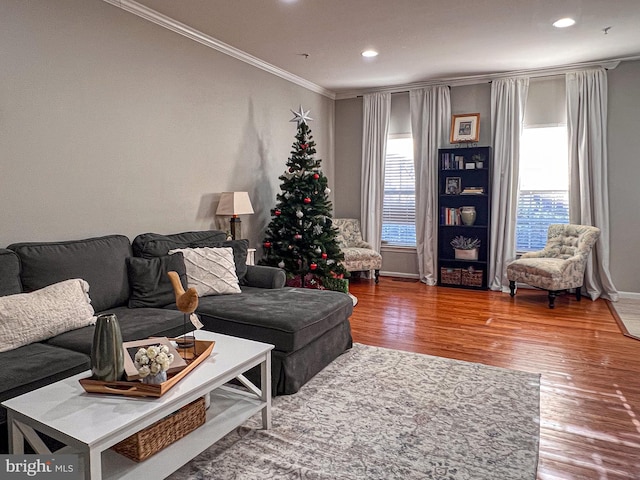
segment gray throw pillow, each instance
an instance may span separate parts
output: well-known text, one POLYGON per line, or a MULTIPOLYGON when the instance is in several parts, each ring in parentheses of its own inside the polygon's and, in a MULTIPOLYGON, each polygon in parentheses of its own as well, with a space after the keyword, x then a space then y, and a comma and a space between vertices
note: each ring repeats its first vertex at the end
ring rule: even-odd
POLYGON ((131 291, 128 304, 129 308, 159 308, 175 302, 174 290, 167 273, 174 270, 180 277, 183 288, 187 288, 186 270, 182 253, 179 252, 173 255, 169 255, 152 258, 145 258, 131 257, 127 258, 128 275, 131 291))

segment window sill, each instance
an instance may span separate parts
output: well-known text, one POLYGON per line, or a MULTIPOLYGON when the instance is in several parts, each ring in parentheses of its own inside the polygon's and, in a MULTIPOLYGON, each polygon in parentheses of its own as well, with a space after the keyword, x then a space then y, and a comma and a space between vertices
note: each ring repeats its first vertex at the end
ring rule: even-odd
POLYGON ((381 251, 383 252, 400 253, 415 253, 418 249, 414 246, 406 246, 386 245, 382 245, 381 247, 381 251))

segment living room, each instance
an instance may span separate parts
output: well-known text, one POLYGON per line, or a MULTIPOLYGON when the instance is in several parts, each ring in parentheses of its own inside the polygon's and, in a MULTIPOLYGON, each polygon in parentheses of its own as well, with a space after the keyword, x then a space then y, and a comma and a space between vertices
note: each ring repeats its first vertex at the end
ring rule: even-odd
MULTIPOLYGON (((142 232, 170 233, 223 227, 227 219, 214 215, 221 191, 249 191, 255 213, 243 219, 243 231, 253 247, 260 245, 279 189, 278 177, 284 169, 295 133, 290 110, 302 105, 311 112, 313 135, 332 189, 336 217, 360 217, 360 191, 362 99, 356 95, 334 100, 328 92, 304 86, 213 49, 100 0, 33 1, 3 0, 0 4, 2 58, 0 108, 2 168, 0 248, 15 242, 77 239, 119 233, 132 239, 142 232)), ((636 160, 640 140, 632 124, 640 106, 640 59, 624 61, 607 72, 609 92, 609 152, 610 272, 619 293, 640 296, 637 278, 640 216, 640 191, 636 186, 640 165, 636 160)), ((480 145, 490 145, 490 83, 451 86, 451 113, 480 112, 480 145)), ((383 276, 416 278, 415 253, 384 252, 383 276)))

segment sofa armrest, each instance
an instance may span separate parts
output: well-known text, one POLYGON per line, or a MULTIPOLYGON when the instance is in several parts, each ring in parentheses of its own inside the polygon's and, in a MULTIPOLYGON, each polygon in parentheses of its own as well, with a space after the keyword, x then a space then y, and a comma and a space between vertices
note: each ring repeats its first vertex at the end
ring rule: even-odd
POLYGON ((275 289, 284 287, 286 282, 286 275, 283 269, 273 267, 265 266, 247 265, 247 272, 245 278, 247 285, 253 287, 275 289))

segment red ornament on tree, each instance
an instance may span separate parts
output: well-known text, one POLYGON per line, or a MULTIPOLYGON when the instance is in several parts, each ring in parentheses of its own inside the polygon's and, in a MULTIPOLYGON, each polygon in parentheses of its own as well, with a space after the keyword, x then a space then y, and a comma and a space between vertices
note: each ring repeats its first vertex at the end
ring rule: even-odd
POLYGON ((305 198, 304 198, 303 202, 306 204, 310 204, 311 202, 311 198, 307 197, 305 198))
POLYGON ((277 208, 274 212, 275 215, 277 216, 281 215, 281 211, 278 209, 277 208))
POLYGON ((323 251, 322 256, 321 254, 322 259, 327 259, 327 253, 324 253, 323 251))
POLYGON ((308 144, 304 143, 302 144, 300 144, 300 148, 304 150, 308 148, 308 144))
POLYGON ((292 173, 296 170, 292 167, 290 167, 288 171, 290 172, 288 173, 292 173))
POLYGON ((320 178, 319 174, 315 173, 313 176, 314 179, 316 180, 320 178))
POLYGON ((298 240, 302 239, 302 235, 300 234, 295 234, 294 237, 294 239, 298 240))
POLYGON ((269 241, 265 242, 263 243, 265 244, 263 244, 265 248, 270 248, 272 244, 270 243, 272 242, 267 242, 269 241))
POLYGON ((317 268, 317 264, 315 263, 311 263, 310 265, 310 269, 312 270, 316 270, 317 268))

